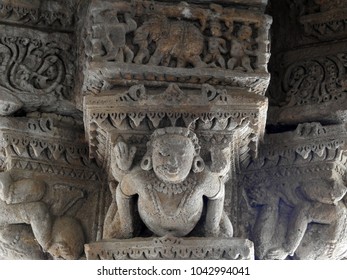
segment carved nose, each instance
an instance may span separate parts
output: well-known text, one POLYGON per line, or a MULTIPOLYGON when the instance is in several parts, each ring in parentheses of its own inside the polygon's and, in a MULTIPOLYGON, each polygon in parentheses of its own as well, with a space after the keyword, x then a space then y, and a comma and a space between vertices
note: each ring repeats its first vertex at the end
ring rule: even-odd
POLYGON ((172 166, 177 167, 177 157, 175 155, 171 155, 169 158, 169 164, 172 166))

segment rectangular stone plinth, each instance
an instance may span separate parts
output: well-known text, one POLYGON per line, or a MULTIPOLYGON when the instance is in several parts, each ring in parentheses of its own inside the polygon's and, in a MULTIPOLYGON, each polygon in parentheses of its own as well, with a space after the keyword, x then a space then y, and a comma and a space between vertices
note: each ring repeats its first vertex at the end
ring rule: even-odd
POLYGON ((156 260, 165 259, 169 260, 176 259, 178 260, 187 259, 195 260, 200 259, 220 259, 243 260, 249 260, 254 259, 254 252, 253 243, 247 239, 235 238, 206 238, 202 237, 180 238, 165 236, 160 238, 146 238, 120 239, 106 240, 88 244, 85 245, 85 252, 88 260, 112 260, 147 259, 156 260))

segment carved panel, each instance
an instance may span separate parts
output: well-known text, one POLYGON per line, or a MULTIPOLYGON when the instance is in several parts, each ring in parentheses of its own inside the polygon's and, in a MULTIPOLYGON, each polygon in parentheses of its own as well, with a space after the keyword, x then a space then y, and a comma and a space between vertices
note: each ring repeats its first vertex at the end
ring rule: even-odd
POLYGON ((245 9, 229 9, 212 3, 209 8, 204 5, 195 5, 182 2, 177 5, 150 1, 118 2, 106 5, 94 1, 91 5, 90 12, 90 25, 86 29, 85 51, 90 60, 85 71, 87 78, 84 84, 84 91, 93 93, 95 88, 100 91, 109 85, 131 85, 141 80, 144 84, 162 84, 166 85, 170 82, 189 84, 197 86, 203 83, 218 84, 249 88, 259 94, 264 94, 268 82, 267 65, 269 54, 268 32, 271 22, 270 18, 257 11, 252 11, 245 9))
POLYGON ((346 219, 347 209, 345 204, 346 184, 346 129, 344 125, 334 126, 322 126, 318 123, 300 124, 295 131, 277 134, 269 135, 261 149, 259 158, 253 162, 244 170, 241 183, 245 199, 242 204, 244 210, 240 211, 245 232, 251 228, 251 238, 255 243, 256 257, 262 259, 340 259, 345 257, 346 247, 345 239, 347 227, 346 219))
POLYGON ((73 99, 72 92, 74 84, 75 67, 74 63, 75 57, 75 53, 72 47, 72 41, 70 36, 60 33, 47 33, 21 28, 17 28, 10 26, 1 26, 0 37, 0 85, 1 89, 0 96, 1 103, 0 108, 0 115, 9 115, 20 109, 27 111, 34 111, 38 109, 43 111, 50 112, 55 111, 62 114, 77 115, 76 108, 68 101, 73 99))
POLYGON ((100 172, 88 159, 88 148, 83 141, 83 132, 81 124, 70 118, 37 114, 31 118, 2 118, 0 124, 1 162, 0 185, 1 183, 0 206, 3 213, 0 218, 0 246, 1 258, 41 258, 79 258, 83 250, 83 246, 85 242, 95 241, 101 234, 99 226, 102 225, 103 211, 102 197, 103 191, 100 172), (57 247, 58 242, 65 242, 65 249, 57 247), (17 242, 13 243, 13 238, 18 238, 17 242), (26 215, 18 214, 25 211, 26 215))
POLYGON ((271 91, 273 101, 277 100, 278 108, 274 107, 270 109, 269 121, 272 123, 296 123, 308 121, 318 121, 341 122, 345 120, 346 86, 346 53, 340 51, 346 47, 346 44, 341 42, 319 47, 314 47, 285 53, 277 59, 282 61, 281 68, 278 67, 276 78, 271 87, 271 91), (326 106, 330 106, 330 110, 325 110, 326 106), (324 56, 320 55, 324 52, 324 56))

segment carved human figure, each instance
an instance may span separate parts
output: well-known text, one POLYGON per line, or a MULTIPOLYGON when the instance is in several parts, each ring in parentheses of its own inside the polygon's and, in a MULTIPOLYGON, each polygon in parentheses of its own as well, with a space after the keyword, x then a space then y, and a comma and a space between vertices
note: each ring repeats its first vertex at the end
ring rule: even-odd
POLYGON ((226 45, 226 41, 222 38, 221 39, 222 33, 222 29, 221 25, 219 21, 211 21, 210 24, 210 31, 212 36, 207 39, 208 41, 208 52, 204 59, 204 62, 208 63, 212 66, 217 66, 218 63, 221 68, 226 68, 225 64, 225 60, 222 55, 223 54, 227 53, 226 45))
POLYGON ((242 70, 248 72, 254 72, 254 71, 251 65, 250 56, 252 55, 256 55, 252 48, 254 44, 252 41, 252 36, 253 32, 251 27, 247 25, 242 25, 238 31, 236 37, 232 36, 231 39, 231 44, 230 55, 231 57, 228 62, 227 65, 229 69, 242 70))
POLYGON ((102 57, 108 60, 114 60, 120 62, 132 62, 134 55, 133 51, 126 45, 126 34, 127 34, 137 29, 137 25, 136 21, 132 19, 130 13, 125 13, 124 17, 125 23, 119 22, 116 11, 115 15, 112 11, 107 10, 105 11, 101 11, 92 18, 94 23, 92 27, 91 52, 91 57, 102 57), (105 24, 105 17, 107 22, 105 24))
MULTIPOLYGON (((128 238, 136 236, 136 208, 138 209, 139 217, 148 229, 156 235, 161 236, 167 235, 180 236, 185 236, 189 234, 197 227, 198 223, 202 225, 201 236, 232 236, 232 226, 229 219, 224 211, 224 182, 221 175, 225 175, 225 170, 219 167, 220 173, 212 172, 205 165, 203 160, 199 155, 200 149, 196 135, 187 128, 169 127, 168 128, 158 129, 152 134, 151 139, 147 144, 147 152, 141 162, 141 167, 135 167, 125 175, 114 193, 116 201, 112 203, 105 221, 105 237, 128 238), (207 204, 204 203, 204 197, 207 198, 207 204), (136 197, 137 196, 137 207, 135 207, 136 197), (117 204, 118 209, 114 210, 117 204)), ((113 167, 115 178, 119 177, 122 166, 113 167)), ((114 157, 117 157, 118 145, 124 145, 120 143, 116 145, 114 157)), ((125 162, 129 162, 130 157, 125 157, 125 162)))
POLYGON ((84 239, 82 229, 76 220, 67 217, 55 218, 50 212, 48 205, 42 201, 46 191, 46 185, 42 180, 24 179, 14 181, 8 171, 0 173, 0 227, 12 225, 27 224, 31 226, 32 232, 37 243, 41 246, 43 251, 49 253, 56 258, 61 257, 67 259, 71 259, 79 257, 83 249, 84 239), (69 225, 69 229, 65 229, 66 225, 69 225))
POLYGON ((341 200, 345 196, 347 189, 341 179, 337 178, 326 179, 320 178, 302 181, 297 188, 292 188, 285 186, 279 189, 275 189, 262 186, 255 188, 249 192, 249 196, 254 204, 261 207, 254 229, 257 257, 264 259, 284 259, 288 256, 293 256, 298 248, 307 230, 308 224, 313 223, 329 225, 333 228, 345 228, 341 224, 343 219, 339 219, 340 208, 345 206, 341 200), (279 217, 279 207, 280 199, 292 208, 284 239, 281 246, 271 246, 273 237, 279 217))

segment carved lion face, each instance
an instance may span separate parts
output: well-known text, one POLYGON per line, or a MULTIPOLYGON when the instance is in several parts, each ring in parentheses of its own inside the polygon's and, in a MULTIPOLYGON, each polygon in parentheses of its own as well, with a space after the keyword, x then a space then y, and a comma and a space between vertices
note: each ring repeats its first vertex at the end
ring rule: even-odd
POLYGON ((195 152, 194 147, 192 141, 188 138, 181 135, 172 134, 170 135, 163 135, 157 138, 153 143, 152 157, 153 169, 157 177, 161 180, 165 182, 175 183, 179 183, 185 180, 191 170, 195 152))

